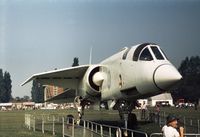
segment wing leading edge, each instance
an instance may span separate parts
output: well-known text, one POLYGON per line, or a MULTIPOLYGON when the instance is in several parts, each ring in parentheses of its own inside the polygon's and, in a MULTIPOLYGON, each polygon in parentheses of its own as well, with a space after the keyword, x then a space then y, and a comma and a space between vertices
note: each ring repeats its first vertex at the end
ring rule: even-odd
POLYGON ((22 86, 31 81, 35 79, 40 83, 43 85, 52 85, 62 87, 65 89, 68 88, 72 89, 76 89, 77 88, 78 80, 81 79, 89 67, 91 65, 81 65, 83 66, 72 67, 56 70, 46 72, 35 74, 33 75, 29 78, 23 83, 20 85, 22 86))

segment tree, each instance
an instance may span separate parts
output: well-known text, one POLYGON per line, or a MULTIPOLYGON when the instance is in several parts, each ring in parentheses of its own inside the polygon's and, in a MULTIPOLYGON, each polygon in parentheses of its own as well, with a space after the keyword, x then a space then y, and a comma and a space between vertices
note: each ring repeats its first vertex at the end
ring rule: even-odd
POLYGON ((190 101, 198 101, 196 100, 200 98, 200 57, 198 56, 194 57, 192 57, 190 58, 186 57, 185 60, 183 60, 178 70, 180 70, 179 71, 183 77, 183 79, 181 83, 180 83, 178 87, 175 91, 174 90, 172 95, 176 98, 175 99, 179 98, 183 98, 190 101))
POLYGON ((37 103, 43 103, 44 101, 44 89, 42 85, 35 80, 33 80, 32 88, 31 92, 32 100, 33 101, 37 103))
POLYGON ((3 71, 4 70, 0 69, 0 102, 1 102, 5 103, 10 101, 12 97, 11 95, 12 89, 11 91, 12 86, 11 83, 12 83, 10 74, 8 73, 10 72, 5 72, 3 76, 3 71))
POLYGON ((30 97, 26 95, 23 97, 24 102, 25 101, 29 101, 30 99, 30 97))
POLYGON ((20 101, 22 99, 20 97, 16 97, 15 99, 16 101, 20 101))
POLYGON ((10 101, 12 97, 11 95, 12 89, 11 91, 12 87, 11 83, 12 83, 10 74, 8 73, 10 72, 5 72, 4 75, 4 82, 5 86, 4 84, 5 88, 5 92, 6 91, 4 95, 5 97, 4 98, 5 100, 3 101, 8 102, 10 101))
POLYGON ((3 70, 1 68, 0 70, 0 102, 4 102, 4 95, 6 91, 5 88, 5 86, 3 74, 3 70))
POLYGON ((73 61, 74 61, 72 65, 72 67, 79 66, 79 61, 78 57, 75 57, 73 61))

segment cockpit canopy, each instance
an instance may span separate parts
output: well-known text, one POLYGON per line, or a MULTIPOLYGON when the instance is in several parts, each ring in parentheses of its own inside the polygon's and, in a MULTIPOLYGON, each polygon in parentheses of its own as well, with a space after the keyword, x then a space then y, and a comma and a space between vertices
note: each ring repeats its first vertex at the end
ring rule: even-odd
MULTIPOLYGON (((135 50, 133 53, 132 60, 135 61, 142 60, 140 61, 145 61, 160 60, 166 60, 167 58, 164 53, 160 48, 158 45, 151 43, 146 43, 139 45, 135 50)), ((126 59, 126 57, 130 49, 126 49, 128 50, 124 53, 123 58, 124 59, 126 59)))
POLYGON ((147 46, 141 53, 139 58, 140 60, 149 61, 153 60, 153 58, 147 46))

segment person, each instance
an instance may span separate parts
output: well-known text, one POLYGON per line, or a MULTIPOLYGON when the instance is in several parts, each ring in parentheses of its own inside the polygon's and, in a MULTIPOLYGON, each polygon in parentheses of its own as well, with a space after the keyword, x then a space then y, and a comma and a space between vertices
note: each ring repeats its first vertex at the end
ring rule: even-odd
POLYGON ((147 109, 147 107, 145 101, 143 101, 143 105, 142 103, 141 108, 142 112, 141 119, 145 119, 145 113, 147 109))
POLYGON ((168 115, 166 120, 167 122, 165 126, 164 125, 162 129, 163 137, 184 137, 184 129, 183 127, 179 127, 178 124, 178 118, 175 116, 171 114, 169 115, 168 115))
POLYGON ((160 119, 160 105, 158 104, 156 104, 155 109, 155 122, 157 123, 161 122, 159 121, 160 119))
POLYGON ((77 125, 80 125, 80 122, 82 118, 82 108, 79 104, 79 106, 77 106, 78 112, 77 125))
POLYGON ((198 107, 198 103, 196 101, 194 105, 196 106, 194 107, 196 111, 198 107))

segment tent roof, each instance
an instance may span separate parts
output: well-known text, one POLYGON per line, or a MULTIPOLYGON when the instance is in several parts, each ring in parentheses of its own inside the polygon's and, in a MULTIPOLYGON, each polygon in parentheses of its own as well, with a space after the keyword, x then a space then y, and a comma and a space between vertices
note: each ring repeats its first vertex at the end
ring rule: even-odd
POLYGON ((171 94, 169 93, 164 93, 162 94, 157 95, 149 98, 152 100, 173 100, 171 94))

